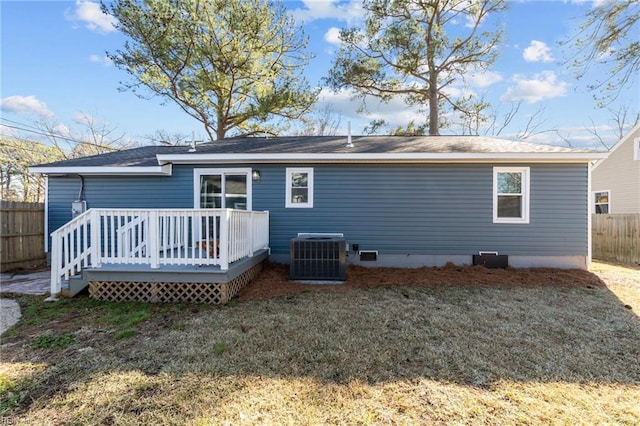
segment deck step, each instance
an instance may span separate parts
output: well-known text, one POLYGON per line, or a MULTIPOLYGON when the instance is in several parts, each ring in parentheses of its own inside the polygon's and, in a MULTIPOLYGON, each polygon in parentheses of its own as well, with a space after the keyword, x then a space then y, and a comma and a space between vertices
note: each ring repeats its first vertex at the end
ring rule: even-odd
POLYGON ((80 274, 69 278, 68 284, 68 288, 62 289, 60 294, 66 297, 73 297, 85 289, 88 285, 83 272, 80 273, 80 274))

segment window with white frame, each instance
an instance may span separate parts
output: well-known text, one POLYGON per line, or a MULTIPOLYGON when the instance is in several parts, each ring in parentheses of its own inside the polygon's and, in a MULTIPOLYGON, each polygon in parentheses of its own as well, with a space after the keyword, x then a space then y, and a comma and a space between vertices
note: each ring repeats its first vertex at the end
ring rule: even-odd
POLYGON ((215 169, 194 169, 194 208, 224 208, 246 210, 251 210, 252 206, 251 194, 252 190, 251 169, 246 168, 228 169, 215 169))
POLYGON ((530 171, 529 167, 494 167, 493 172, 493 223, 529 223, 529 189, 530 171))
POLYGON ((604 191, 597 191, 593 193, 593 197, 594 207, 593 212, 596 214, 610 214, 610 190, 604 191))
POLYGON ((290 208, 313 208, 313 168, 286 168, 286 194, 285 207, 290 208))
POLYGON ((638 138, 634 140, 634 160, 640 160, 640 138, 638 138))

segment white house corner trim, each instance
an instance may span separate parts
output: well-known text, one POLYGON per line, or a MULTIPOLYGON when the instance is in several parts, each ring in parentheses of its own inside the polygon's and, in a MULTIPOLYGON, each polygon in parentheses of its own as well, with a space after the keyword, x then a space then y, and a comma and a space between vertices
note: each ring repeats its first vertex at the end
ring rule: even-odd
POLYGON ((49 176, 45 175, 44 186, 44 252, 49 254, 49 231, 48 227, 49 205, 49 198, 48 194, 49 188, 48 181, 48 177, 49 176))

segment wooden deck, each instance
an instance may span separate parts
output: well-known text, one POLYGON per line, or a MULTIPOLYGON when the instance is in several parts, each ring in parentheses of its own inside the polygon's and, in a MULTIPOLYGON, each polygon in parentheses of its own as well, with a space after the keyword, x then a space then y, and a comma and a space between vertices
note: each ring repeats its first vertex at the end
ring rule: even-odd
POLYGON ((110 264, 97 268, 88 268, 82 271, 81 276, 73 278, 63 284, 62 295, 72 296, 89 286, 90 296, 100 300, 121 301, 211 303, 226 303, 232 298, 257 275, 269 254, 268 250, 262 250, 253 256, 241 259, 229 265, 228 270, 223 270, 217 265, 196 266, 192 265, 164 265, 154 270, 147 265, 117 264, 110 264))
POLYGON ((93 297, 109 300, 182 301, 223 303, 233 297, 262 264, 269 254, 269 213, 229 209, 90 209, 52 233, 51 299, 60 294, 73 296, 88 286, 93 297))

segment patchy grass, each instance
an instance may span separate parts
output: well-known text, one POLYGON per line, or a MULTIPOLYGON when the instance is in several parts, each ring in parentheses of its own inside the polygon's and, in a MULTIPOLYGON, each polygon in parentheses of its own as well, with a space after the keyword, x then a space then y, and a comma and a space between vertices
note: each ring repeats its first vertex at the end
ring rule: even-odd
POLYGON ((68 347, 76 342, 76 336, 72 334, 53 335, 51 334, 44 334, 37 337, 32 341, 30 347, 38 349, 62 349, 68 347))
POLYGON ((417 424, 640 424, 640 318, 640 270, 595 263, 592 274, 577 273, 573 285, 557 286, 549 269, 539 275, 530 271, 526 285, 478 285, 466 269, 420 270, 413 285, 313 288, 275 298, 236 303, 229 306, 121 304, 98 302, 83 297, 45 305, 36 297, 20 297, 25 317, 9 336, 3 336, 0 370, 0 415, 33 424, 365 424, 388 423, 417 424), (48 329, 52 336, 72 335, 77 340, 63 349, 32 348, 28 343, 48 329), (440 280, 438 285, 420 285, 431 271, 440 280), (45 312, 46 320, 33 317, 45 312))
POLYGON ((0 394, 3 398, 0 398, 0 414, 18 408, 23 404, 29 393, 29 389, 32 383, 32 378, 38 373, 43 371, 45 367, 43 364, 38 365, 27 363, 2 363, 0 366, 0 394))

